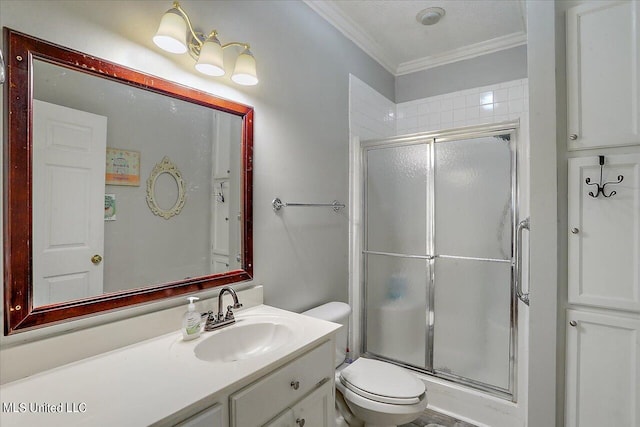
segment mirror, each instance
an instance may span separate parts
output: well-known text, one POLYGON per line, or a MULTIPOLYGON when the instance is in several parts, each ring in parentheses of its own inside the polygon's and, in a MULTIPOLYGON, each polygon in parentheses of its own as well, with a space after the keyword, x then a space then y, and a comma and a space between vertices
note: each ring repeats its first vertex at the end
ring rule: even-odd
POLYGON ((253 108, 226 100, 43 41, 5 28, 5 50, 8 61, 4 153, 5 335, 107 311, 252 279, 252 176, 253 108))

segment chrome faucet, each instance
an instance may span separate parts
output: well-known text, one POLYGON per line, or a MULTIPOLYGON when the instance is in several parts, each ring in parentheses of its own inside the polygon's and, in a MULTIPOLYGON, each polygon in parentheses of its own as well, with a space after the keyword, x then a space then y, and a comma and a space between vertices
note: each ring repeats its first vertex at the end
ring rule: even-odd
POLYGON ((205 331, 211 331, 235 323, 235 318, 232 309, 237 309, 242 307, 242 305, 239 301, 236 292, 230 287, 227 286, 222 288, 218 296, 218 313, 214 314, 211 310, 207 314, 207 319, 205 325, 205 331), (223 311, 222 305, 223 303, 223 296, 226 292, 230 293, 233 299, 233 305, 228 305, 227 308, 226 315, 223 311))

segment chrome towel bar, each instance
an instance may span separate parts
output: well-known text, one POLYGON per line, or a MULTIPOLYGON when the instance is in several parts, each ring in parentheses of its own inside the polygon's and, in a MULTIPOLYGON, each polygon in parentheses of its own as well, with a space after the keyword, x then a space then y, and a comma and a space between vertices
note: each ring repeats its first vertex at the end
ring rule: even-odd
POLYGON ((272 201, 272 205, 275 212, 279 211, 283 207, 332 207, 335 212, 338 212, 340 209, 345 207, 345 205, 340 203, 335 200, 331 203, 294 203, 282 202, 280 198, 276 198, 272 201))

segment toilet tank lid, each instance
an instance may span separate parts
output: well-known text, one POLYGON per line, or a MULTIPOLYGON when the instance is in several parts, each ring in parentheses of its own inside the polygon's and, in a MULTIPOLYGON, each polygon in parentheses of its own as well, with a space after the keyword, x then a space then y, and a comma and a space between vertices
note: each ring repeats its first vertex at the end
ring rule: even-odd
POLYGON ((302 314, 316 318, 328 321, 340 323, 340 319, 348 318, 351 312, 351 309, 349 305, 343 302, 330 302, 304 312, 302 314))

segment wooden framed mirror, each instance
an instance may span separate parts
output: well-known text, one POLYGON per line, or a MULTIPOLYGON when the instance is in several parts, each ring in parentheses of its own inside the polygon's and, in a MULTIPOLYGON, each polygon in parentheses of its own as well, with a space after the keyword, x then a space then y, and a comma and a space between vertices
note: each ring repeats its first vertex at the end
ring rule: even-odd
POLYGON ((4 33, 7 74, 5 86, 4 149, 4 335, 8 335, 83 317, 252 279, 253 273, 252 210, 253 108, 66 48, 5 28, 4 33), (146 187, 136 183, 136 174, 147 177, 155 164, 168 154, 185 176, 188 202, 171 222, 153 214, 146 204, 146 187), (92 151, 75 138, 86 130, 95 137, 97 128, 106 130, 101 147, 92 151), (123 153, 140 153, 136 162, 121 155, 115 163, 117 171, 110 170, 103 150, 123 149, 123 153), (91 151, 94 167, 74 166, 72 158, 86 156, 91 151), (59 265, 70 264, 71 254, 82 254, 80 265, 60 272, 59 265), (67 118, 51 122, 49 112, 76 117, 81 121, 70 124, 67 118), (49 154, 42 146, 50 147, 60 140, 61 154, 49 154), (102 232, 102 248, 94 249, 88 242, 102 232), (103 269, 98 281, 87 279, 96 265, 103 269), (109 181, 109 172, 131 174, 116 177, 122 182, 109 181), (223 184, 227 192, 224 198, 215 196, 223 184), (172 246, 157 241, 166 235, 172 246), (171 248, 167 253, 155 253, 156 248, 171 248), (86 124, 95 118, 96 129, 86 124))

